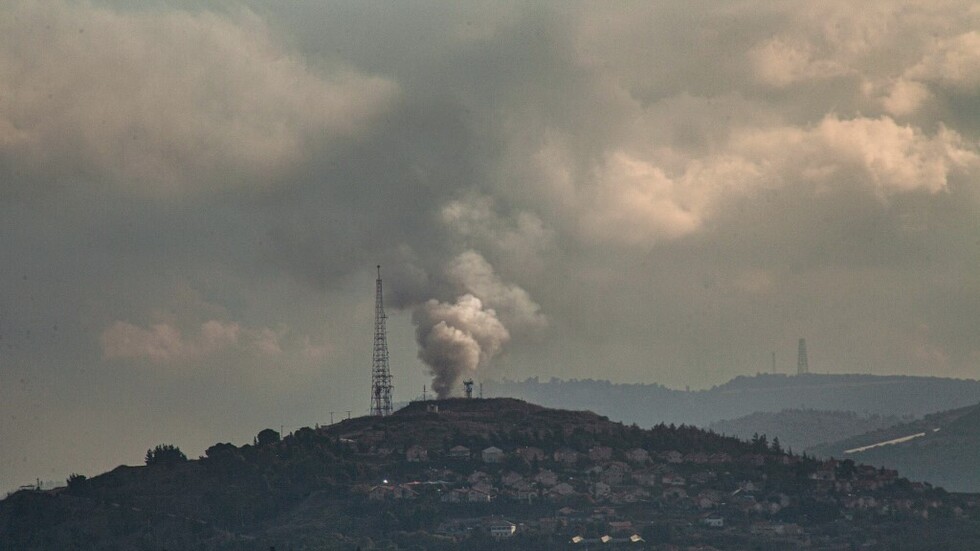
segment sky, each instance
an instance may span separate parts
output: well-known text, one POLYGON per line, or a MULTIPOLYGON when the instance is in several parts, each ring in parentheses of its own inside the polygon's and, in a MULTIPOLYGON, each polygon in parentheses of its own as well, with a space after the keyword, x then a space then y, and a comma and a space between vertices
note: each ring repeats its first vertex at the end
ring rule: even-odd
POLYGON ((291 429, 368 412, 376 265, 382 265, 395 402, 411 400, 427 388, 458 393, 458 379, 589 378, 703 388, 762 371, 795 372, 797 339, 807 338, 810 371, 977 378, 980 356, 980 7, 971 1, 774 3, 761 1, 553 2, 144 2, 7 1, 0 8, 0 489, 140 463, 147 448, 173 442, 194 458, 215 442, 247 443, 261 428, 291 429))

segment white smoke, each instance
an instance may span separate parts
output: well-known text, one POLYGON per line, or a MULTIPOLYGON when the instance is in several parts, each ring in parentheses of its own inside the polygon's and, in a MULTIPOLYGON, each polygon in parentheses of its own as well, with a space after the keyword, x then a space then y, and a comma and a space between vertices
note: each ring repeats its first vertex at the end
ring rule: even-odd
POLYGON ((469 250, 459 255, 449 264, 448 271, 449 279, 464 291, 480 298, 486 305, 495 309, 508 326, 515 327, 525 330, 543 329, 547 324, 547 319, 540 311, 540 306, 532 300, 529 294, 519 286, 505 283, 494 271, 492 266, 477 251, 469 250))
POLYGON ((523 336, 546 327, 547 320, 529 294, 519 286, 506 283, 496 274, 492 266, 477 251, 469 250, 454 258, 446 268, 447 278, 461 294, 453 304, 433 299, 419 306, 413 314, 417 341, 420 347, 419 358, 428 365, 434 378, 432 387, 441 399, 451 395, 464 376, 472 376, 498 354, 512 337, 507 327, 517 328, 523 336))
POLYGON ((440 398, 449 397, 463 375, 474 373, 496 355, 510 338, 509 332, 499 320, 494 309, 485 309, 481 299, 466 293, 451 304, 432 299, 417 308, 413 315, 413 321, 416 325, 416 337, 420 347, 419 358, 429 366, 433 376, 432 388, 440 398))

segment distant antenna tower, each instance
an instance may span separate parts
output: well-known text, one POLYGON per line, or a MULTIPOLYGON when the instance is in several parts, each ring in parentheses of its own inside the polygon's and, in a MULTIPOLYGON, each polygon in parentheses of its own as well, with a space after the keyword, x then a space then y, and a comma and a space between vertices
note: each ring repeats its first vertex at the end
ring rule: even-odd
POLYGON ((465 395, 467 399, 473 398, 472 397, 474 381, 470 379, 463 381, 465 395))
POLYGON ((382 281, 380 271, 380 265, 377 265, 378 275, 376 282, 376 300, 372 379, 371 416, 386 416, 392 413, 391 393, 392 389, 392 379, 389 368, 389 355, 386 336, 386 316, 383 305, 382 281))
POLYGON ((804 338, 799 338, 798 355, 798 375, 808 374, 808 360, 807 355, 806 342, 804 338))

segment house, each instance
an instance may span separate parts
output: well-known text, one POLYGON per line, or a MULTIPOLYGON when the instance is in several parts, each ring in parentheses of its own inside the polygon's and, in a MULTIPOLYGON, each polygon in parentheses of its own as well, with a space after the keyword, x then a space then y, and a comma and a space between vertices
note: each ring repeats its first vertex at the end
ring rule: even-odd
POLYGON ((790 524, 772 523, 763 521, 753 523, 750 528, 750 532, 755 535, 778 536, 797 536, 802 535, 803 531, 797 524, 790 524))
POLYGON ((711 515, 701 519, 701 523, 706 526, 714 528, 724 528, 724 518, 720 516, 716 515, 711 515))
POLYGON ((690 475, 688 478, 692 483, 704 484, 718 477, 714 471, 699 471, 690 475))
POLYGON ((634 448, 626 452, 626 456, 627 460, 633 463, 647 463, 650 459, 650 454, 645 449, 639 448, 634 448))
POLYGON ((635 472, 631 475, 634 482, 642 486, 652 487, 656 485, 660 477, 656 472, 645 471, 643 472, 635 472))
POLYGON ((668 473, 662 477, 662 481, 664 485, 675 486, 683 486, 687 484, 685 478, 677 474, 672 473, 668 473))
POLYGON ((568 517, 579 516, 579 512, 571 507, 565 506, 557 511, 557 515, 563 517, 568 517))
POLYGON ((683 454, 675 450, 671 450, 663 454, 663 457, 666 462, 671 463, 677 464, 683 462, 684 458, 683 454))
POLYGON ((628 486, 623 490, 611 496, 611 500, 615 503, 634 503, 645 500, 650 499, 650 492, 642 488, 633 486, 628 486))
POLYGON ((611 459, 613 451, 612 448, 604 446, 595 446, 590 449, 588 453, 589 459, 595 462, 604 461, 611 459))
POLYGON ((418 493, 413 490, 409 485, 381 485, 371 488, 368 495, 369 499, 375 501, 382 501, 402 499, 413 499, 418 497, 418 493))
POLYGON ((520 501, 525 501, 530 503, 539 496, 538 490, 531 484, 525 481, 514 488, 515 492, 515 497, 520 501))
POLYGON ((619 462, 612 462, 605 466, 600 474, 600 480, 605 483, 611 485, 620 485, 628 480, 631 470, 625 463, 619 462))
POLYGON ((524 481, 524 477, 516 472, 510 471, 501 476, 500 481, 503 486, 510 487, 515 487, 519 483, 524 481))
POLYGON ((716 464, 723 464, 732 462, 732 458, 730 454, 722 452, 720 453, 714 453, 709 456, 709 463, 716 464))
POLYGON ((591 485, 590 492, 594 498, 604 498, 609 496, 611 492, 611 486, 601 481, 591 485))
POLYGON ((569 484, 565 482, 557 484, 548 490, 547 494, 549 498, 553 499, 557 499, 569 496, 575 493, 574 488, 569 484))
POLYGON ((425 448, 418 445, 412 445, 405 452, 407 462, 424 462, 428 461, 428 450, 425 448))
POLYGON ((547 469, 543 469, 536 474, 533 479, 534 481, 543 486, 548 487, 554 486, 558 482, 558 478, 556 474, 552 471, 547 469))
POLYGON ((877 507, 878 503, 876 499, 872 496, 861 496, 857 497, 852 497, 844 501, 844 507, 850 509, 871 509, 877 507))
POLYGON ((493 493, 494 489, 493 485, 488 481, 482 480, 472 484, 471 488, 482 492, 489 493, 493 493))
POLYGON ((541 448, 526 446, 517 449, 514 453, 526 462, 531 463, 535 461, 543 461, 545 458, 545 453, 541 448))
POLYGON ((461 445, 457 445, 450 449, 448 454, 450 458, 461 459, 470 459, 470 452, 469 448, 461 445))
POLYGON ((597 520, 605 519, 616 515, 618 513, 614 507, 606 506, 601 506, 593 509, 592 513, 591 518, 597 520))
POLYGON ((705 464, 709 462, 709 458, 708 454, 701 452, 693 452, 695 453, 690 453, 684 456, 684 462, 688 463, 697 464, 705 464))
POLYGON ((506 521, 501 521, 499 520, 492 523, 489 527, 491 537, 496 538, 507 538, 513 536, 516 531, 516 524, 506 521))
POLYGON ((494 446, 492 446, 485 449, 481 452, 482 461, 485 463, 498 463, 502 462, 504 458, 504 454, 503 450, 494 446))
POLYGON ((469 503, 489 503, 492 499, 491 494, 487 491, 482 490, 474 488, 470 488, 466 494, 466 501, 469 503))
POLYGON ((554 459, 555 461, 564 465, 574 465, 578 461, 579 453, 569 448, 560 448, 554 452, 554 459))
POLYGON ((703 490, 695 497, 695 504, 701 509, 711 509, 716 507, 721 503, 722 499, 721 493, 715 490, 703 490))
POLYGON ((490 483, 490 475, 482 471, 475 471, 469 475, 466 480, 471 484, 476 484, 482 482, 490 483))

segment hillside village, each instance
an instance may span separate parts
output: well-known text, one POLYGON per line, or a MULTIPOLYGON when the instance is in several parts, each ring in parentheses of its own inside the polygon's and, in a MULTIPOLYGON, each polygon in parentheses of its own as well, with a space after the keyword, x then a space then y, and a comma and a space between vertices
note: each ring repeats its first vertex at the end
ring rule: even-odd
POLYGON ((980 510, 976 494, 954 494, 900 477, 895 471, 836 460, 820 461, 784 450, 777 440, 759 436, 746 443, 691 427, 659 425, 648 430, 623 425, 591 413, 548 409, 514 399, 458 399, 414 403, 388 417, 359 417, 325 427, 303 428, 283 438, 267 428, 249 445, 215 444, 198 460, 177 460, 140 467, 124 467, 88 480, 75 478, 65 489, 17 492, 0 503, 0 548, 33 549, 309 549, 583 549, 587 548, 686 549, 971 549, 980 534, 980 510))
MULTIPOLYGON (((365 456, 384 461, 399 459, 412 466, 402 469, 404 479, 354 487, 355 492, 377 502, 421 501, 440 502, 450 516, 454 505, 459 512, 482 512, 475 505, 483 505, 487 516, 449 518, 438 525, 436 533, 461 539, 481 530, 496 538, 562 535, 571 543, 665 544, 672 539, 695 541, 762 540, 800 546, 855 537, 848 529, 871 517, 929 519, 931 515, 976 516, 976 500, 949 500, 947 494, 924 483, 907 481, 892 470, 834 460, 819 461, 783 452, 777 440, 770 444, 763 435, 744 447, 721 437, 712 452, 651 449, 640 446, 625 448, 583 443, 603 440, 606 423, 569 427, 548 444, 502 448, 495 445, 472 448, 460 444, 431 447, 415 444, 394 448, 385 446, 382 436, 366 431, 344 441, 365 456), (832 526, 807 527, 815 522, 832 526), (534 518, 534 510, 545 514, 534 518)), ((653 432, 688 430, 660 426, 653 432)), ((438 415, 438 406, 430 404, 426 413, 438 415)))

